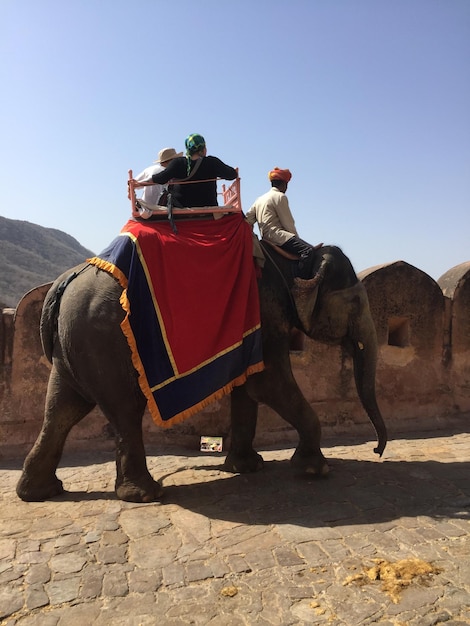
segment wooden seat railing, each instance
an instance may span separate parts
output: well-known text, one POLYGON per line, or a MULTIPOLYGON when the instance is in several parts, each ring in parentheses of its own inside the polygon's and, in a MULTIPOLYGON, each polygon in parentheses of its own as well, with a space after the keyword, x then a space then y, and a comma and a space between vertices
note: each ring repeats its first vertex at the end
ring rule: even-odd
MULTIPOLYGON (((236 207, 240 211, 242 211, 241 198, 240 183, 240 179, 237 175, 237 177, 227 188, 225 184, 222 184, 222 193, 224 205, 228 206, 232 206, 236 207)), ((238 168, 236 168, 237 172, 238 175, 238 168)))
MULTIPOLYGON (((223 206, 203 207, 173 208, 171 213, 175 216, 192 214, 193 215, 213 213, 211 214, 221 214, 241 212, 240 178, 238 176, 227 188, 225 184, 222 185, 222 191, 217 194, 223 196, 223 206)), ((139 182, 133 179, 133 173, 131 169, 128 172, 128 196, 131 202, 132 218, 140 215, 137 206, 139 201, 136 197, 135 190, 142 187, 154 185, 156 183, 150 182, 139 182)), ((146 204, 144 205, 158 215, 161 212, 165 214, 167 210, 165 206, 152 207, 146 204)), ((188 181, 174 181, 174 184, 188 184, 193 183, 208 182, 208 180, 190 180, 188 181)), ((208 179, 217 181, 222 179, 208 179)), ((172 184, 171 180, 168 184, 172 184)))

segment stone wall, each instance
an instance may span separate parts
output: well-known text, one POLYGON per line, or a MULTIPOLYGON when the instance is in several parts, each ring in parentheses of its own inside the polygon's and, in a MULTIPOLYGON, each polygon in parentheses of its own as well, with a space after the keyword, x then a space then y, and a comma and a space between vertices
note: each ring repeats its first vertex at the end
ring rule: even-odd
POLYGON ((452 390, 456 410, 465 413, 470 411, 470 261, 454 267, 442 276, 438 281, 446 298, 452 305, 448 310, 446 326, 447 344, 451 347, 449 357, 451 364, 449 371, 449 384, 452 390))
MULTIPOLYGON (((363 271, 359 276, 366 288, 379 341, 379 356, 377 376, 377 397, 390 434, 413 430, 431 430, 454 423, 466 424, 470 415, 470 262, 452 268, 437 282, 418 269, 401 261, 363 271)), ((39 322, 42 303, 50 284, 37 287, 25 295, 16 309, 3 309, 0 328, 0 457, 26 453, 34 441, 41 426, 50 365, 43 355, 39 335, 39 322)), ((356 394, 351 359, 338 347, 324 346, 306 337, 297 337, 298 349, 290 353, 294 374, 306 398, 318 413, 325 434, 363 435, 374 440, 374 432, 356 394)), ((144 418, 145 442, 161 441, 196 448, 201 435, 223 436, 226 442, 230 435, 229 398, 223 398, 186 422, 169 429, 162 429, 154 425, 148 414, 144 418)), ((67 444, 68 448, 113 446, 112 434, 102 413, 97 408, 72 430, 67 444)), ((294 445, 297 439, 295 431, 267 406, 261 404, 255 445, 294 445)))

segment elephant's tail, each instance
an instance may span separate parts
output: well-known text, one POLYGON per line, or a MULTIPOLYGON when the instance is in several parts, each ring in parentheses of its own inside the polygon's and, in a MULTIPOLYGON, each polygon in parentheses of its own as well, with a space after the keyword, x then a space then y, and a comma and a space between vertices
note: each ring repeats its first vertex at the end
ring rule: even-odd
POLYGON ((40 322, 40 334, 42 346, 45 356, 51 364, 52 362, 53 349, 57 333, 58 319, 61 300, 66 288, 89 264, 84 264, 72 270, 69 270, 57 278, 46 295, 43 305, 40 322))

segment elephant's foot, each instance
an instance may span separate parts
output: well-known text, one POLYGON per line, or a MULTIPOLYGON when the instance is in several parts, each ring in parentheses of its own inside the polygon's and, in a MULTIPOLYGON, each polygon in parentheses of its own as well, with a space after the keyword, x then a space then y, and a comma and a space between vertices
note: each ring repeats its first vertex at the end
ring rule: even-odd
POLYGON ((253 450, 251 452, 247 454, 238 454, 233 451, 229 452, 223 464, 223 469, 228 472, 235 473, 252 473, 261 470, 264 465, 263 457, 253 450))
POLYGON ((329 471, 329 467, 326 460, 321 451, 315 452, 311 452, 302 451, 297 448, 290 461, 291 465, 297 472, 321 477, 328 475, 329 471))
POLYGON ((27 502, 38 502, 46 500, 62 494, 64 491, 62 481, 58 479, 55 475, 49 480, 46 482, 39 482, 37 477, 31 478, 24 470, 15 490, 18 496, 18 497, 27 502))
POLYGON ((148 503, 157 501, 161 499, 163 492, 162 485, 149 476, 149 478, 138 483, 127 480, 123 480, 119 485, 116 481, 115 491, 118 498, 125 501, 143 503, 148 503))

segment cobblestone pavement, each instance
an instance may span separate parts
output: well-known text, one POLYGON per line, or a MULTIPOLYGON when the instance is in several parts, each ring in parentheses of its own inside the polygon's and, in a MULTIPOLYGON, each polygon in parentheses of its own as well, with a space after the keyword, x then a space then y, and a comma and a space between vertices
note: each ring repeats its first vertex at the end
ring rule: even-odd
POLYGON ((22 462, 0 461, 0 624, 11 626, 185 625, 189 624, 218 626, 299 624, 417 626, 470 624, 470 434, 439 432, 392 440, 381 461, 372 451, 374 443, 327 441, 323 447, 332 469, 330 478, 317 480, 295 477, 288 462, 293 450, 264 450, 265 470, 253 475, 235 476, 221 471, 222 455, 149 448, 148 467, 166 489, 163 503, 138 505, 119 501, 114 497, 114 465, 111 453, 65 454, 58 473, 69 493, 46 503, 23 503, 14 492, 22 462), (400 590, 389 586, 383 571, 379 580, 366 574, 378 571, 381 560, 393 564, 406 559, 408 564, 425 562, 434 568, 434 572, 402 578, 400 590))

